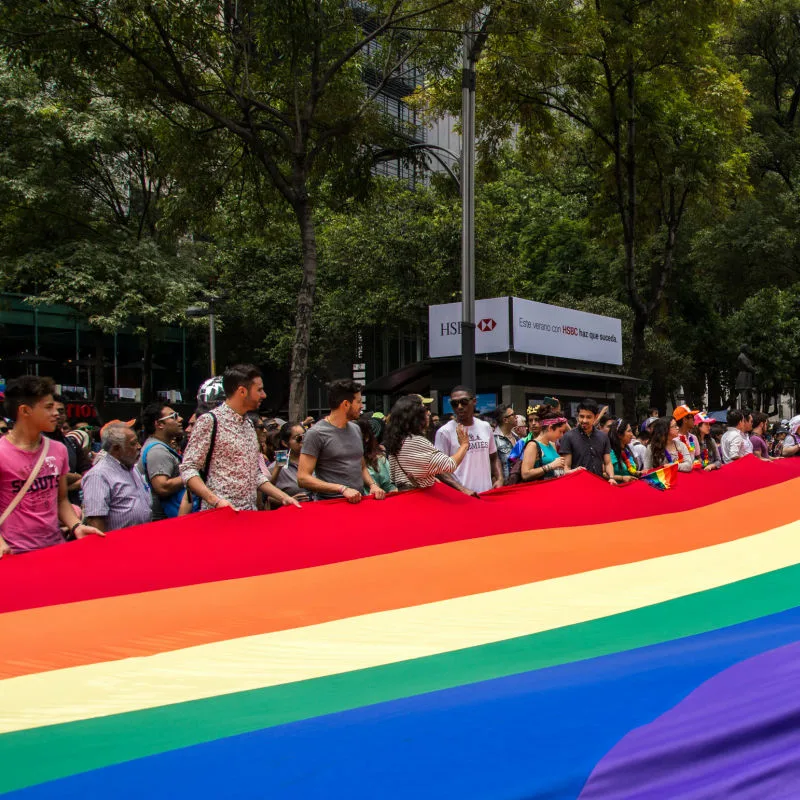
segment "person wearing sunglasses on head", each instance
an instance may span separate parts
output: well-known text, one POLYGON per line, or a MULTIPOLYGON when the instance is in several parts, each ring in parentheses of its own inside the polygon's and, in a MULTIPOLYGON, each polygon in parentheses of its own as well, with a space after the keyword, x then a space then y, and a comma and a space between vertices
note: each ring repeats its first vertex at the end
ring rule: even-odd
MULTIPOLYGON (((458 483, 469 491, 478 493, 502 486, 504 482, 503 470, 490 424, 475 417, 476 405, 476 396, 472 389, 462 386, 457 386, 451 391, 450 402, 456 417, 437 430, 435 444, 437 449, 452 457, 461 447, 458 435, 458 427, 462 426, 466 432, 469 440, 469 447, 465 457, 453 474, 458 483)), ((447 482, 448 476, 443 480, 447 482)))
POLYGON ((275 460, 269 464, 269 469, 272 483, 288 495, 301 502, 311 500, 310 495, 298 485, 297 478, 299 460, 306 431, 302 423, 287 422, 282 425, 279 434, 275 460))
POLYGON ((175 445, 176 441, 180 441, 183 434, 183 420, 179 413, 167 405, 160 403, 152 403, 145 408, 142 415, 142 424, 146 437, 137 467, 142 476, 151 489, 151 501, 153 520, 177 517, 185 491, 180 472, 181 457, 175 445))

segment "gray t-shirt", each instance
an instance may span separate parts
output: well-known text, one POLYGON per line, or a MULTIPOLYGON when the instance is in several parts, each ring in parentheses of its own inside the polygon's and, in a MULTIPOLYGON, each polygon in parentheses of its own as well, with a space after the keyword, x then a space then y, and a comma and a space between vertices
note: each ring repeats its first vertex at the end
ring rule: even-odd
MULTIPOLYGON (((142 454, 147 450, 146 458, 147 470, 146 475, 141 456, 136 468, 144 478, 146 482, 156 476, 163 475, 169 479, 179 477, 180 459, 170 448, 154 437, 150 437, 146 440, 142 449, 142 454)), ((153 520, 165 519, 166 515, 161 504, 161 500, 156 492, 151 490, 151 500, 153 520)))
MULTIPOLYGON (((343 430, 323 419, 316 423, 304 436, 301 453, 317 458, 315 476, 320 480, 337 485, 343 485, 361 492, 365 486, 362 473, 363 441, 360 429, 354 422, 348 422, 343 430)), ((339 493, 317 495, 322 499, 341 496, 339 493)))

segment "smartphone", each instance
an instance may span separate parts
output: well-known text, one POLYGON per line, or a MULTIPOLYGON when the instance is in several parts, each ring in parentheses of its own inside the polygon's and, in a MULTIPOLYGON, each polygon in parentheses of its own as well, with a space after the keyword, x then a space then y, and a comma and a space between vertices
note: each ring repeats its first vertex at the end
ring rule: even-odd
POLYGON ((289 450, 277 450, 275 453, 275 463, 282 466, 287 466, 289 459, 289 450))

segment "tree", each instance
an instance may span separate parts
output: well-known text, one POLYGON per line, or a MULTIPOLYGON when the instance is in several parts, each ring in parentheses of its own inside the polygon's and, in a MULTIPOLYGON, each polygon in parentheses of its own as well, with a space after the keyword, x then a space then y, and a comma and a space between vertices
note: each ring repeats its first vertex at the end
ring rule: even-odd
MULTIPOLYGON (((747 156, 742 144, 747 122, 743 86, 717 52, 720 27, 728 17, 733 5, 729 0, 688 0, 679 4, 668 0, 596 0, 581 2, 542 1, 507 7, 481 65, 479 97, 492 98, 481 110, 485 135, 496 138, 510 135, 514 123, 520 123, 519 142, 534 152, 566 146, 582 151, 596 179, 594 209, 596 224, 609 243, 620 246, 624 294, 633 312, 632 371, 641 376, 647 367, 646 331, 662 316, 665 293, 673 278, 677 238, 687 214, 726 207, 726 194, 746 183, 747 156)), ((629 391, 625 398, 626 414, 634 414, 634 394, 629 391)))
MULTIPOLYGON (((52 83, 41 85, 29 70, 19 69, 13 74, 3 68, 0 79, 5 101, 0 113, 0 137, 7 142, 0 173, 0 191, 7 212, 0 218, 0 238, 4 285, 32 292, 40 302, 63 303, 85 313, 97 330, 108 334, 132 325, 144 338, 143 398, 150 397, 150 335, 154 327, 182 319, 188 301, 200 289, 198 248, 177 235, 172 223, 185 215, 186 196, 174 178, 179 163, 160 117, 123 107, 107 97, 97 95, 90 81, 78 81, 69 87, 52 83)), ((95 360, 96 400, 103 402, 103 364, 102 337, 97 336, 95 360)), ((200 162, 198 151, 193 149, 195 168, 200 162)))
POLYGON ((418 65, 436 68, 452 55, 453 37, 427 35, 425 28, 451 28, 458 9, 452 0, 379 0, 367 4, 348 0, 247 0, 235 3, 206 0, 149 1, 60 0, 32 7, 21 0, 8 0, 2 12, 3 40, 19 59, 41 62, 56 70, 67 53, 115 96, 148 101, 179 127, 223 131, 241 143, 291 209, 297 223, 302 252, 302 279, 297 297, 291 361, 290 417, 302 418, 306 407, 305 386, 317 275, 317 244, 314 212, 321 183, 334 181, 341 191, 369 175, 372 145, 395 146, 409 134, 405 125, 383 114, 374 101, 391 83, 416 78, 405 73, 418 65))

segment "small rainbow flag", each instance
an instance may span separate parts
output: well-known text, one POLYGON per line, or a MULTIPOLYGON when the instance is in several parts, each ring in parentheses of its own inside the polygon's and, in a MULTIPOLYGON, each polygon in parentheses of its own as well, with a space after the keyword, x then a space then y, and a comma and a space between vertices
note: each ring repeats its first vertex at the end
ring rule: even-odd
POLYGON ((647 484, 662 491, 672 488, 677 480, 679 461, 671 464, 665 464, 664 466, 641 473, 639 477, 647 484))
POLYGON ((209 511, 0 560, 0 791, 17 800, 234 798, 383 800, 459 798, 796 798, 800 784, 800 521, 800 458, 764 463, 749 455, 718 471, 684 474, 672 491, 656 494, 636 480, 624 494, 588 473, 494 490, 474 499, 442 485, 355 504, 333 501, 268 512, 209 511))

